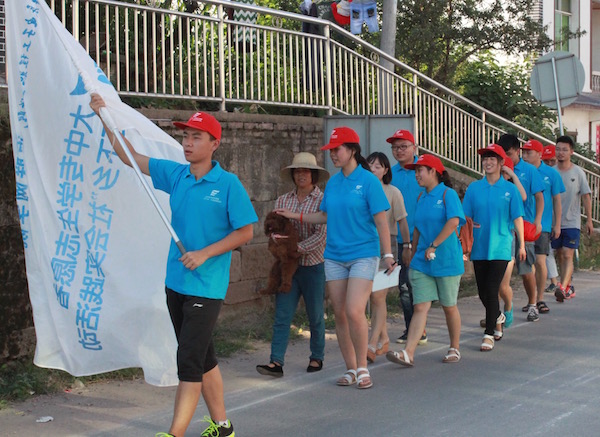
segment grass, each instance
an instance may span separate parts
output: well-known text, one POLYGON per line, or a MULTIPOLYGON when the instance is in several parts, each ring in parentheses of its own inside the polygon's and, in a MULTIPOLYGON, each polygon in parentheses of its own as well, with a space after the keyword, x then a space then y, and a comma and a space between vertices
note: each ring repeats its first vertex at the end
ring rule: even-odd
POLYGON ((112 380, 135 380, 143 377, 142 369, 133 368, 84 377, 75 377, 61 370, 47 369, 38 367, 33 364, 33 357, 25 357, 25 358, 8 362, 0 367, 0 409, 5 408, 13 401, 21 401, 35 395, 55 393, 72 387, 78 381, 86 385, 96 382, 112 380))
POLYGON ((274 318, 274 312, 271 308, 268 312, 252 312, 242 316, 232 316, 219 320, 214 332, 214 341, 216 353, 220 357, 228 357, 242 350, 252 350, 254 341, 270 341, 272 337, 272 326, 274 318))

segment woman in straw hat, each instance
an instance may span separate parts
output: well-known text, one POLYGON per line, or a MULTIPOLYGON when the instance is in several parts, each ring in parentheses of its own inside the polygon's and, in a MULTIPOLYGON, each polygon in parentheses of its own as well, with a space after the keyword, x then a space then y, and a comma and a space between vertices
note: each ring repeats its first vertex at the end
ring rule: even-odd
MULTIPOLYGON (((269 364, 255 366, 260 374, 282 378, 285 353, 288 345, 290 326, 301 295, 304 300, 310 328, 310 348, 311 352, 307 372, 315 372, 322 369, 324 354, 325 338, 324 309, 323 305, 325 280, 323 251, 325 247, 326 233, 326 226, 322 224, 293 221, 300 235, 298 250, 301 255, 298 268, 293 278, 292 287, 290 293, 278 293, 276 297, 275 316, 269 364)), ((292 212, 307 215, 317 211, 324 195, 316 183, 325 182, 329 177, 328 171, 318 165, 315 156, 305 151, 294 156, 292 164, 281 170, 281 179, 295 183, 295 189, 279 197, 274 205, 276 209, 286 208, 292 212)))
POLYGON ((391 273, 396 264, 390 247, 389 229, 385 212, 390 207, 380 182, 370 171, 368 163, 360 153, 359 137, 355 131, 347 127, 337 127, 332 131, 329 143, 321 149, 329 150, 333 164, 342 170, 332 177, 327 185, 319 212, 306 215, 285 209, 275 210, 280 214, 303 223, 327 223, 328 227, 325 253, 325 272, 329 296, 335 315, 337 339, 348 371, 337 380, 339 386, 350 386, 356 384, 359 389, 366 389, 374 386, 367 365, 368 324, 365 313, 367 302, 371 293, 373 280, 378 268, 380 257, 380 245, 384 253, 382 264, 391 273))

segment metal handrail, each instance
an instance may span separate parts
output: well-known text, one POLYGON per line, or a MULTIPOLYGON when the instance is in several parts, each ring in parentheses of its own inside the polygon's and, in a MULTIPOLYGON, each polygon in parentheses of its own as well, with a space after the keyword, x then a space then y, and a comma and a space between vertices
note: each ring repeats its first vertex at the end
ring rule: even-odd
MULTIPOLYGON (((201 100, 217 104, 224 111, 227 104, 268 104, 288 108, 312 108, 340 114, 378 114, 411 113, 415 119, 415 137, 422 146, 465 168, 479 172, 479 157, 475 150, 486 145, 507 129, 514 129, 524 136, 547 142, 553 142, 475 103, 371 45, 332 22, 299 14, 225 0, 206 0, 202 3, 211 10, 209 15, 180 12, 113 0, 46 0, 65 25, 81 40, 90 54, 104 70, 122 96, 159 97, 201 100), (317 24, 324 31, 321 36, 270 25, 229 20, 223 11, 227 8, 273 17, 273 21, 317 24), (378 65, 382 58, 395 67, 393 71, 378 65), (335 39, 344 37, 344 44, 335 39), (383 89, 390 96, 382 97, 383 89), (103 19, 106 28, 100 28, 103 19)), ((585 170, 593 190, 600 190, 600 165, 577 154, 577 160, 596 171, 585 170)), ((600 201, 595 191, 593 220, 600 222, 600 201)))

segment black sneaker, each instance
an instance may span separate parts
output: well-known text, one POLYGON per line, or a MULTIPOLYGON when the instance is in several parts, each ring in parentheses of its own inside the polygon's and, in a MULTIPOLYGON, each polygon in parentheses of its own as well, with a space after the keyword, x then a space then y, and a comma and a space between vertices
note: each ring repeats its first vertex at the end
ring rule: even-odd
POLYGON ((401 336, 397 338, 396 343, 401 344, 405 344, 407 340, 407 337, 408 333, 406 329, 401 336))
POLYGON ((550 284, 545 290, 546 293, 554 293, 556 291, 557 285, 552 283, 550 283, 550 284))
POLYGON ((227 420, 229 426, 223 426, 216 423, 209 417, 205 416, 202 422, 208 422, 209 425, 204 431, 201 435, 201 437, 235 437, 233 426, 229 420, 227 420))
POLYGON ((257 372, 261 374, 262 375, 276 377, 283 377, 284 375, 282 366, 277 364, 271 363, 269 364, 274 364, 274 366, 272 367, 268 365, 257 365, 256 368, 257 372))

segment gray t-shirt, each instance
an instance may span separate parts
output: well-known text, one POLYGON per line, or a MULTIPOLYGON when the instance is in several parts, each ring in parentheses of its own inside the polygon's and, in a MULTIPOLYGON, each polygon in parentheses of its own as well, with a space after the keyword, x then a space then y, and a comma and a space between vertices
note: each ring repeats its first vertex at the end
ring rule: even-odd
POLYGON ((553 166, 559 173, 567 190, 561 194, 561 205, 562 209, 561 224, 562 229, 572 228, 581 229, 581 196, 592 193, 584 172, 579 166, 573 164, 569 170, 561 171, 557 166, 553 166))

